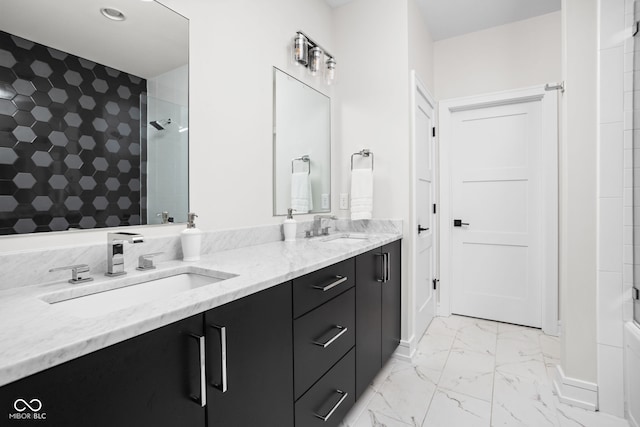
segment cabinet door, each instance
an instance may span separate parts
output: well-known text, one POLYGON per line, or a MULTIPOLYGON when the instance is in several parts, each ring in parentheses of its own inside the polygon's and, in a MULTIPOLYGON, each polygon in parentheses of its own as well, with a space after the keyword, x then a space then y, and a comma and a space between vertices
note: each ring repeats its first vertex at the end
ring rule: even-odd
MULTIPOLYGON (((17 399, 23 399, 28 403, 37 398, 43 406, 36 412, 26 409, 21 401, 17 406, 22 410, 22 418, 15 424, 30 425, 28 416, 32 419, 38 416, 47 418, 31 421, 35 426, 64 426, 121 427, 160 426, 174 427, 180 425, 203 426, 205 421, 205 411, 197 401, 200 397, 200 366, 198 340, 191 335, 202 335, 202 315, 197 315, 89 354, 0 388, 0 410, 3 418, 18 412, 14 405, 17 399)), ((31 407, 37 407, 39 403, 33 402, 31 407)))
POLYGON ((380 248, 356 256, 356 400, 364 392, 381 368, 381 324, 382 320, 381 299, 381 285, 380 281, 382 277, 382 258, 380 248))
POLYGON ((211 427, 242 426, 281 427, 293 426, 294 409, 293 385, 292 306, 291 281, 205 312, 205 325, 207 340, 207 371, 208 383, 207 424, 211 427), (226 365, 222 356, 226 352, 226 365))
POLYGON ((382 331, 381 335, 382 355, 382 365, 389 359, 399 345, 401 334, 401 241, 396 241, 382 247, 382 252, 388 259, 388 280, 382 284, 382 320, 381 325, 382 331))

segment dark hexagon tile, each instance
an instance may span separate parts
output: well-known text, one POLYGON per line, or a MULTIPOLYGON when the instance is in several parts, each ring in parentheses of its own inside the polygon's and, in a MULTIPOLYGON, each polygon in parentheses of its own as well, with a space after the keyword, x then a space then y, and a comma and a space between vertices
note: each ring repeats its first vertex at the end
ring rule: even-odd
POLYGON ((75 127, 79 127, 82 122, 82 120, 78 114, 70 112, 65 115, 64 119, 66 123, 70 126, 75 127))
POLYGON ((66 92, 62 89, 58 88, 52 88, 48 93, 49 96, 53 102, 61 103, 61 104, 65 102, 68 98, 68 96, 66 92))
POLYGON ((13 87, 18 94, 26 96, 31 96, 36 90, 31 82, 23 79, 16 79, 12 84, 13 87))
POLYGON ((36 91, 45 92, 45 93, 51 90, 52 86, 48 79, 41 77, 36 77, 31 81, 34 86, 36 90, 36 91))
POLYGON ((52 116, 49 110, 45 107, 39 106, 35 106, 31 111, 31 113, 36 120, 43 122, 47 122, 52 116))
POLYGON ((48 152, 42 151, 36 151, 31 157, 32 160, 35 165, 39 167, 49 167, 53 161, 52 157, 51 156, 48 152))
POLYGON ((99 171, 105 171, 107 170, 109 165, 106 159, 102 157, 97 157, 92 163, 96 170, 99 171))
POLYGON ((36 228, 36 224, 35 223, 32 219, 28 219, 22 218, 17 221, 13 228, 16 232, 17 233, 21 234, 34 232, 36 228))
POLYGON ((69 224, 67 220, 63 217, 56 217, 51 220, 49 224, 49 228, 53 231, 64 231, 68 229, 69 228, 69 224))
POLYGON ((12 148, 6 147, 0 147, 0 164, 11 165, 13 165, 18 158, 18 156, 12 148))
POLYGON ((82 149, 87 150, 91 150, 96 147, 96 142, 93 137, 86 135, 82 135, 79 139, 79 143, 82 149))
POLYGON ((82 82, 83 80, 80 74, 81 73, 79 73, 75 71, 69 70, 64 74, 64 78, 68 84, 75 86, 79 86, 82 82))
MULTIPOLYGON (((31 111, 36 105, 32 97, 27 96, 18 94, 14 97, 12 101, 18 109, 26 111, 31 111)), ((34 96, 39 92, 35 92, 32 96, 34 96)))
POLYGON ((79 169, 83 164, 83 162, 79 156, 75 154, 69 154, 65 159, 64 161, 68 168, 73 169, 79 169))
POLYGON ((59 50, 52 48, 48 47, 47 49, 52 58, 62 61, 68 56, 68 54, 59 50))
POLYGON ((109 139, 105 145, 106 150, 112 153, 117 153, 120 149, 120 145, 117 141, 113 139, 109 139))
POLYGON ((83 176, 79 181, 80 186, 85 190, 93 190, 96 186, 97 184, 94 178, 90 176, 83 176))
POLYGON ((66 128, 64 132, 67 137, 70 141, 77 141, 81 135, 80 129, 76 127, 72 127, 70 126, 66 128))
POLYGON ((38 211, 40 211, 45 212, 49 210, 53 204, 53 203, 49 196, 38 196, 37 195, 31 203, 31 205, 38 211))
POLYGON ((38 140, 42 140, 44 142, 49 143, 47 136, 51 133, 52 129, 51 128, 47 122, 43 122, 37 121, 32 127, 33 131, 36 133, 37 137, 34 143, 38 143, 38 140), (41 136, 43 135, 47 135, 45 137, 41 136))
POLYGON ((13 165, 0 165, 0 180, 13 180, 16 174, 18 173, 16 169, 13 165))
POLYGON ((114 69, 110 67, 105 67, 106 74, 113 78, 117 78, 120 76, 121 72, 121 71, 114 69))
POLYGON ((13 42, 14 42, 16 46, 26 50, 31 50, 35 45, 35 43, 31 41, 18 37, 14 35, 11 35, 11 38, 13 42))
POLYGON ((11 100, 16 94, 16 92, 14 88, 8 83, 2 82, 0 80, 0 99, 2 99, 11 100))
POLYGON ((33 187, 36 183, 36 179, 29 173, 23 172, 19 172, 13 180, 17 188, 22 189, 29 189, 33 187))
POLYGON ((88 110, 92 110, 95 108, 96 104, 95 100, 91 97, 86 95, 82 95, 79 99, 78 102, 81 106, 83 108, 88 110))
POLYGON ((107 130, 108 126, 104 118, 97 118, 93 120, 93 125, 96 130, 100 132, 103 132, 107 130))
POLYGON ((17 111, 17 107, 16 106, 12 101, 5 99, 0 99, 0 114, 5 115, 11 116, 17 111))
POLYGON ((36 60, 31 64, 31 68, 35 74, 35 75, 40 77, 47 78, 53 73, 53 71, 50 66, 46 63, 42 61, 38 60, 36 60))
POLYGON ((48 95, 48 89, 46 92, 42 91, 36 91, 32 96, 32 100, 39 106, 45 107, 49 106, 52 102, 51 98, 48 95))
POLYGON ((11 68, 15 66, 17 62, 15 58, 12 53, 6 50, 2 49, 0 49, 0 65, 4 67, 11 68))
POLYGON ((78 211, 82 207, 83 203, 82 199, 80 197, 76 196, 71 196, 66 199, 64 203, 68 210, 73 211, 78 211))
POLYGON ((101 79, 95 79, 92 83, 92 85, 96 92, 103 93, 103 94, 107 92, 109 88, 107 83, 105 80, 101 79))
POLYGON ((14 119, 18 125, 23 126, 31 127, 35 122, 36 121, 32 114, 31 113, 26 111, 18 110, 13 116, 14 119))
POLYGON ((31 142, 35 140, 36 136, 32 129, 30 127, 22 126, 17 126, 12 133, 19 140, 17 141, 27 142, 31 142))
POLYGON ((52 131, 49 135, 49 139, 52 144, 58 146, 62 147, 66 146, 69 141, 67 137, 63 132, 57 131, 52 131))
POLYGON ((18 203, 13 196, 5 195, 0 195, 0 212, 11 212, 15 210, 18 205, 18 203))
POLYGON ((56 175, 52 175, 48 182, 52 189, 61 190, 65 188, 67 186, 68 182, 65 176, 64 175, 54 174, 56 175))

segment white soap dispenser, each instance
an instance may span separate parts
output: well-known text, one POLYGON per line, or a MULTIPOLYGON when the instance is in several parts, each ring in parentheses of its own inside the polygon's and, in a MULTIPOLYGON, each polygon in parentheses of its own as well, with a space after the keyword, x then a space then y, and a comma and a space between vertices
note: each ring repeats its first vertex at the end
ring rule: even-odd
POLYGON ((293 209, 289 208, 288 211, 287 217, 284 221, 283 225, 284 239, 285 242, 294 242, 296 237, 296 233, 297 225, 296 221, 293 217, 293 209))
POLYGON ((188 219, 187 228, 181 232, 181 241, 183 253, 183 261, 196 261, 200 260, 200 256, 202 236, 202 231, 196 227, 194 220, 198 216, 194 213, 188 213, 188 219))

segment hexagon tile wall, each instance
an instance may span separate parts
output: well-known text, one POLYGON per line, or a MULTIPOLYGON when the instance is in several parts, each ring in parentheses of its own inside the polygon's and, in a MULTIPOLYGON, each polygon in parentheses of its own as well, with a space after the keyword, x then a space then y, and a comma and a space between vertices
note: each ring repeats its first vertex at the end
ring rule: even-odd
POLYGON ((141 134, 145 140, 146 114, 140 107, 146 93, 147 82, 142 78, 5 33, 0 31, 0 234, 8 234, 141 224, 141 177, 140 160, 141 134))

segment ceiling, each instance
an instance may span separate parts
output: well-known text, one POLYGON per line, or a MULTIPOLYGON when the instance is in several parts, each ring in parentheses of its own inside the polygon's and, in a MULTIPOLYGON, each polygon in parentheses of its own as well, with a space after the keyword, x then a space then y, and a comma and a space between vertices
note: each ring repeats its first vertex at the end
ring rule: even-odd
MULTIPOLYGON (((561 0, 416 0, 425 19, 434 41, 457 36, 549 13, 561 10, 561 0)), ((353 0, 324 0, 333 8, 341 6, 353 0)))
POLYGON ((66 0, 62 1, 40 0, 2 0, 2 10, 0 17, 0 30, 123 71, 145 78, 150 78, 188 63, 188 20, 167 8, 153 1, 125 0, 66 0), (99 9, 103 7, 116 8, 124 13, 127 18, 123 21, 112 21, 102 16, 99 9))

